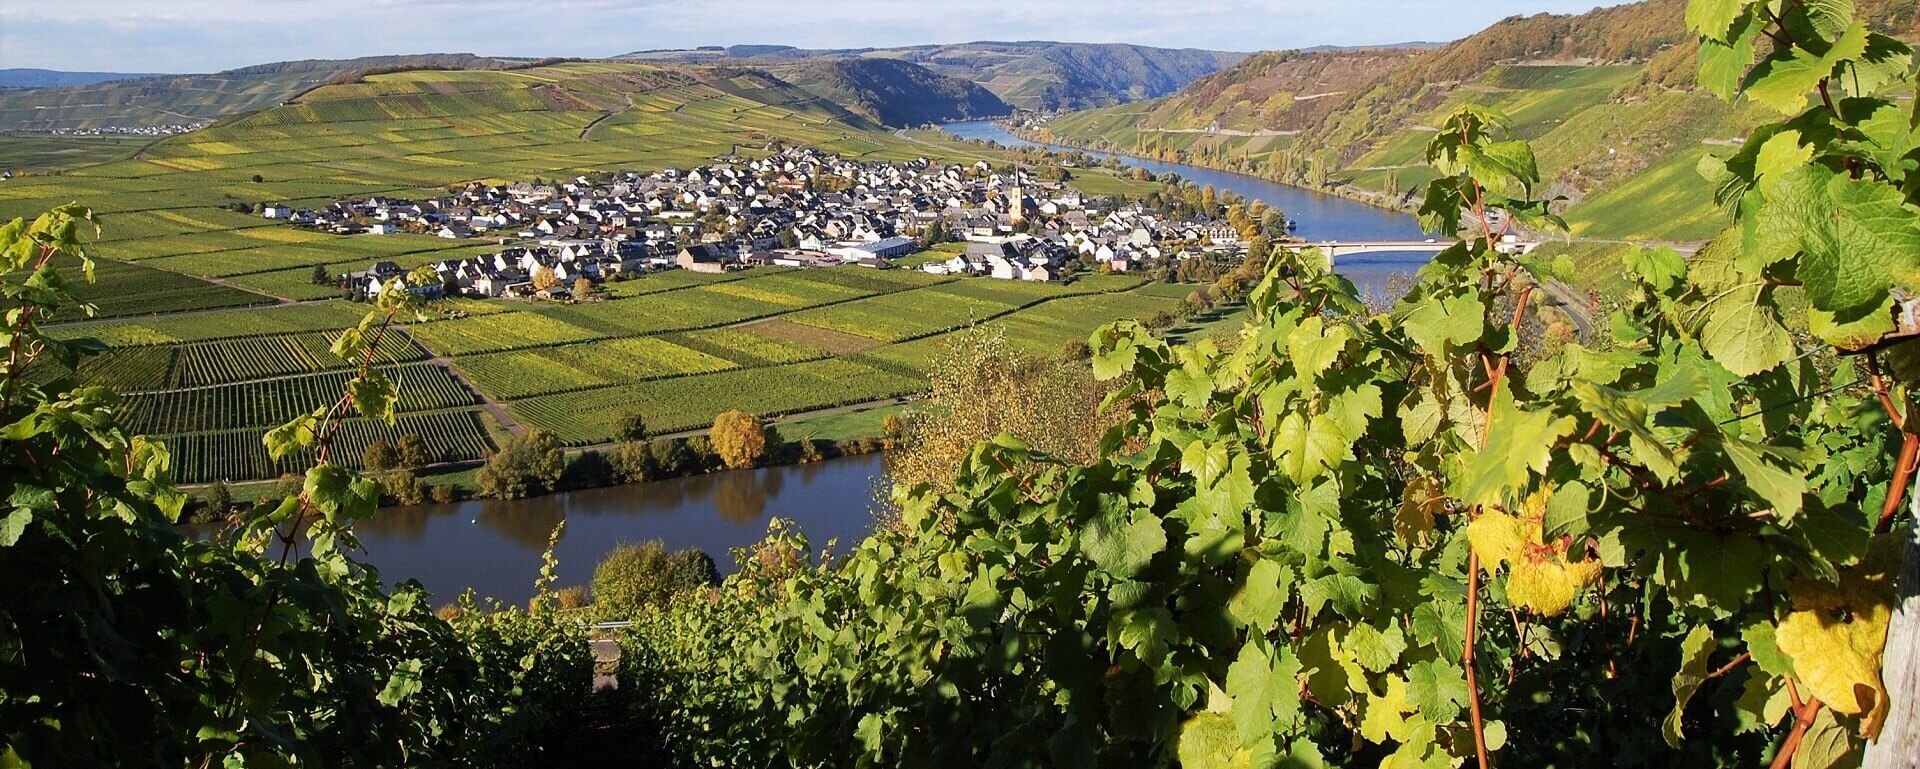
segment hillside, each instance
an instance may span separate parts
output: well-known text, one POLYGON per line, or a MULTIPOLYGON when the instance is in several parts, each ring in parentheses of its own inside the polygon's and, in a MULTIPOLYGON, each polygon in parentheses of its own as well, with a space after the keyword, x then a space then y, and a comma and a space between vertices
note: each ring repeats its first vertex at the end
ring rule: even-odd
POLYGON ((74 72, 30 68, 0 69, 0 89, 25 89, 80 86, 115 80, 160 77, 159 73, 74 72))
POLYGON ((0 92, 0 131, 41 131, 190 125, 279 104, 304 91, 350 73, 412 68, 463 69, 498 68, 516 65, 517 61, 480 57, 470 54, 419 54, 335 60, 302 60, 258 65, 209 74, 145 76, 114 75, 103 82, 0 92))
POLYGON ((737 46, 726 48, 638 51, 618 58, 656 61, 777 63, 800 60, 870 58, 896 59, 919 64, 939 74, 975 81, 1017 108, 1032 110, 1079 109, 1169 95, 1196 79, 1242 60, 1246 54, 1195 49, 1172 49, 1124 44, 1095 44, 1040 41, 999 42, 983 41, 959 44, 857 49, 803 49, 786 46, 737 46))
MULTIPOLYGON (((1402 204, 1429 176, 1419 157, 1434 120, 1464 102, 1496 107, 1509 115, 1513 134, 1533 140, 1552 193, 1565 196, 1576 236, 1609 239, 1699 240, 1716 229, 1720 216, 1699 186, 1666 184, 1691 173, 1699 157, 1744 135, 1757 117, 1693 87, 1694 44, 1682 21, 1686 0, 1647 0, 1576 15, 1543 14, 1505 19, 1470 37, 1430 50, 1365 50, 1264 53, 1197 81, 1175 95, 1146 103, 1071 113, 1048 122, 1044 131, 1057 141, 1181 160, 1337 190, 1387 204, 1402 204)), ((1876 28, 1915 40, 1917 6, 1909 0, 1860 0, 1856 12, 1876 28)))
POLYGON ((795 65, 767 67, 779 77, 887 126, 905 126, 1009 115, 1011 107, 988 90, 968 80, 941 75, 919 65, 898 59, 855 58, 813 61, 795 65))

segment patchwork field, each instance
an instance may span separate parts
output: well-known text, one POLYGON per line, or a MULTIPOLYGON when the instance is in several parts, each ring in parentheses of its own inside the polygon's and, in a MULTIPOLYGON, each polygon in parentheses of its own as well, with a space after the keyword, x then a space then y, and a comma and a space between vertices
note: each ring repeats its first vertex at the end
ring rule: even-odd
MULTIPOLYGON (((998 159, 987 150, 923 132, 901 138, 776 80, 757 75, 640 64, 573 63, 513 71, 406 72, 320 88, 280 106, 139 146, 0 143, 33 150, 33 164, 62 164, 62 175, 25 175, 0 184, 0 217, 29 216, 74 200, 93 206, 105 230, 89 252, 101 259, 100 282, 85 289, 98 315, 64 314, 51 329, 61 338, 99 340, 108 350, 68 371, 40 367, 40 380, 66 377, 119 389, 130 426, 163 437, 175 451, 177 476, 187 482, 270 478, 303 462, 269 462, 259 438, 270 425, 334 400, 351 367, 326 351, 335 333, 358 322, 367 308, 337 299, 333 288, 313 282, 316 265, 335 275, 387 259, 408 267, 498 248, 497 244, 419 236, 336 236, 296 229, 245 211, 267 201, 314 207, 345 197, 385 194, 425 197, 459 184, 564 177, 595 170, 685 167, 780 141, 868 159, 998 159)), ((574 445, 606 440, 621 415, 641 412, 660 431, 699 428, 730 407, 775 416, 907 395, 924 386, 924 363, 944 332, 978 321, 1023 323, 1055 350, 1061 334, 1083 336, 1110 314, 1089 304, 1047 315, 1052 304, 1133 287, 1127 279, 1091 278, 1069 286, 950 279, 907 270, 762 270, 716 275, 675 271, 606 284, 606 300, 567 305, 454 300, 383 340, 379 361, 400 382, 399 427, 350 418, 331 456, 352 465, 369 441, 419 433, 442 460, 476 460, 506 431, 482 407, 504 407, 525 427, 552 430, 574 445)), ((1115 293, 1113 307, 1171 306, 1171 299, 1115 293)))

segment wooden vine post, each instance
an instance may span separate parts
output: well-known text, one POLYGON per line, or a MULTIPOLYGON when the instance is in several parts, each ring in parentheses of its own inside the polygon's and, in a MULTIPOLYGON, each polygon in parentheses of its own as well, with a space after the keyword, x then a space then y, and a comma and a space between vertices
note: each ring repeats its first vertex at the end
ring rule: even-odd
POLYGON ((1896 603, 1885 643, 1881 676, 1892 706, 1880 734, 1867 748, 1863 769, 1920 769, 1920 494, 1912 494, 1909 508, 1910 520, 1905 528, 1906 540, 1902 565, 1897 577, 1896 603))

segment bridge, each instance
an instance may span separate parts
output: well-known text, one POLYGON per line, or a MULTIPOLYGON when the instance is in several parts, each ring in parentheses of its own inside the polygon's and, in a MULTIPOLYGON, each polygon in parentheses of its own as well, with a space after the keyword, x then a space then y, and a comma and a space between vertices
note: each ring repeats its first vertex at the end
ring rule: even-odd
MULTIPOLYGON (((1450 239, 1428 239, 1415 241, 1326 241, 1285 244, 1289 247, 1300 248, 1316 247, 1333 259, 1369 253, 1414 252, 1437 253, 1452 246, 1454 241, 1450 239)), ((1505 253, 1527 254, 1538 246, 1537 242, 1507 241, 1496 244, 1496 248, 1505 253)))

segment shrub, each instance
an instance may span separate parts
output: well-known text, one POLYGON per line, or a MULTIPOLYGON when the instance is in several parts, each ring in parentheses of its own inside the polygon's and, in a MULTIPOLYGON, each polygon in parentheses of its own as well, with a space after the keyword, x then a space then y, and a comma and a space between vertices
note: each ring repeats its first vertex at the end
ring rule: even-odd
POLYGON ((436 484, 429 487, 429 495, 432 501, 439 504, 445 504, 457 501, 458 495, 458 488, 449 484, 436 484))
POLYGON ((565 471, 566 463, 559 441, 552 434, 539 430, 534 430, 525 436, 511 439, 501 451, 489 457, 477 477, 480 495, 506 499, 518 499, 552 491, 557 487, 565 471))
POLYGON ((626 483, 637 483, 652 480, 657 471, 657 463, 647 444, 640 441, 631 440, 622 442, 616 447, 612 463, 613 472, 620 481, 626 483))
POLYGON ((362 467, 367 471, 377 473, 398 467, 399 456, 392 445, 384 440, 374 440, 367 445, 362 454, 362 467))
POLYGON ((616 435, 624 441, 638 441, 645 440, 648 435, 647 425, 644 416, 637 411, 627 413, 620 417, 616 429, 616 435))
POLYGON ((380 478, 383 496, 401 505, 416 505, 426 502, 426 486, 416 478, 412 471, 405 469, 398 469, 383 474, 380 478))
POLYGON ((710 433, 711 444, 716 455, 729 469, 753 468, 765 454, 768 444, 766 431, 758 418, 738 410, 730 410, 717 416, 710 433))
POLYGON ((437 458, 422 437, 415 433, 406 433, 399 437, 395 450, 397 455, 397 468, 418 469, 433 463, 437 458))
POLYGON ((604 617, 626 617, 646 608, 659 606, 676 594, 689 589, 717 584, 717 570, 712 559, 696 548, 669 552, 660 540, 649 540, 638 543, 624 543, 615 547, 596 567, 591 586, 592 598, 597 611, 604 617))
POLYGON ((670 477, 693 472, 695 460, 685 441, 669 438, 652 440, 648 445, 655 477, 670 477))
POLYGON ((566 467, 560 485, 565 488, 574 489, 598 488, 613 485, 615 478, 614 468, 598 450, 586 450, 576 457, 566 467))

